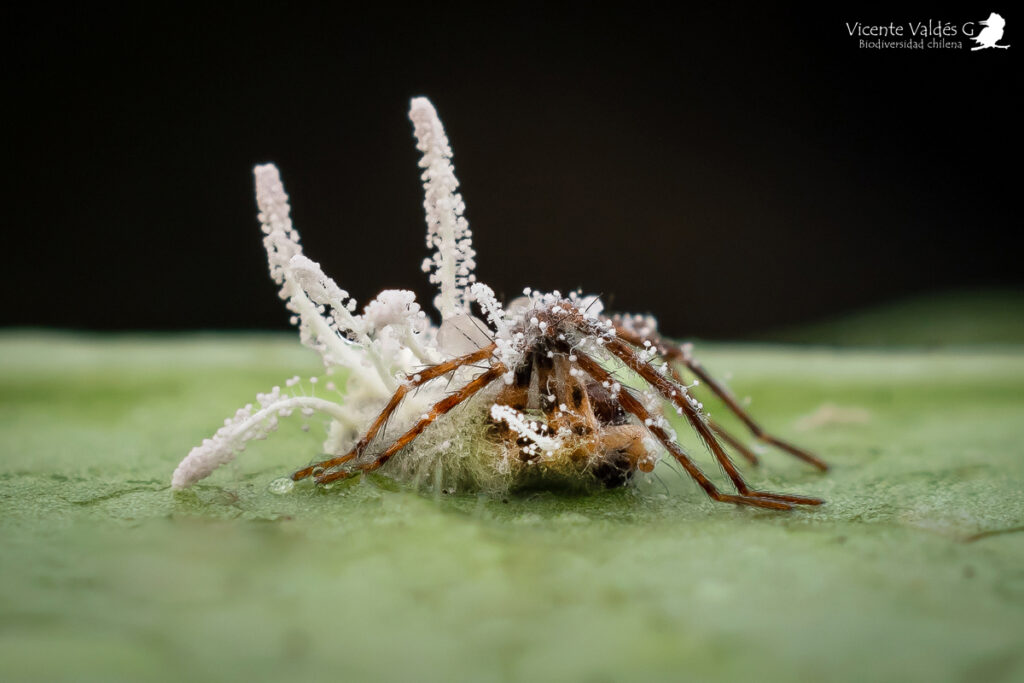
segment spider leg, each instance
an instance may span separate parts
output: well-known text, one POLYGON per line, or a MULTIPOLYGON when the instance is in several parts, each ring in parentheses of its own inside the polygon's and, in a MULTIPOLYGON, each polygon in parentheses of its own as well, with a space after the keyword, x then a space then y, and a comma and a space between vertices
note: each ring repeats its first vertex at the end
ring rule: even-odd
MULTIPOLYGON (((618 336, 638 348, 643 348, 643 341, 649 341, 662 357, 666 359, 666 366, 674 381, 682 385, 687 384, 673 363, 672 354, 680 350, 669 344, 659 334, 648 332, 642 334, 623 325, 617 315, 612 321, 618 336)), ((755 466, 760 465, 760 458, 737 437, 709 417, 705 419, 713 431, 750 463, 755 466)))
MULTIPOLYGON (((741 495, 798 504, 819 505, 824 502, 820 499, 808 497, 757 491, 749 487, 701 414, 684 389, 664 376, 648 362, 640 357, 627 342, 617 337, 606 342, 605 347, 666 399, 674 404, 709 448, 733 483, 741 495)), ((591 333, 600 331, 595 329, 591 333)))
MULTIPOLYGON (((739 439, 709 417, 706 417, 706 421, 713 431, 751 464, 755 466, 761 464, 758 456, 739 439)), ((620 337, 627 340, 634 346, 642 348, 642 340, 632 332, 616 325, 616 330, 620 337)), ((672 362, 667 360, 666 366, 673 380, 680 385, 685 385, 686 383, 672 362)), ((660 338, 655 337, 655 347, 664 358, 668 355, 662 350, 665 346, 660 338)))
MULTIPOLYGON (((634 415, 643 422, 648 432, 655 436, 705 492, 713 500, 757 507, 779 510, 789 510, 793 507, 789 502, 758 496, 728 494, 720 491, 678 443, 672 439, 666 431, 653 421, 652 415, 637 398, 624 388, 619 393, 618 400, 625 411, 634 415)), ((576 351, 577 363, 586 373, 599 382, 614 382, 612 375, 588 355, 576 351)))
MULTIPOLYGON (((738 438, 715 421, 706 415, 706 421, 713 431, 750 463, 752 465, 757 466, 761 463, 757 455, 738 438)), ((675 367, 671 362, 667 362, 668 370, 674 381, 682 385, 686 384, 683 378, 675 367)))
POLYGON ((387 404, 363 436, 348 453, 316 463, 293 473, 292 479, 296 481, 309 477, 317 470, 324 470, 358 458, 365 450, 384 426, 407 394, 414 389, 430 381, 453 371, 460 367, 472 364, 490 357, 496 347, 492 344, 469 354, 432 366, 412 375, 407 376, 405 382, 400 385, 387 404))
POLYGON ((349 477, 358 472, 366 472, 378 469, 394 455, 408 445, 438 418, 470 398, 506 372, 506 366, 498 361, 489 369, 466 384, 457 391, 436 403, 427 414, 383 452, 372 462, 359 466, 352 470, 337 470, 317 476, 316 483, 323 484, 349 477))
MULTIPOLYGON (((739 439, 709 417, 706 417, 707 421, 712 430, 744 458, 754 466, 758 466, 760 463, 758 456, 739 439)), ((676 381, 682 384, 682 379, 672 367, 670 371, 676 381)))
POLYGON ((826 471, 830 468, 827 463, 812 453, 795 445, 768 433, 743 409, 728 389, 711 376, 697 360, 681 350, 677 350, 682 361, 690 371, 709 387, 745 425, 748 429, 758 440, 776 447, 812 465, 822 471, 826 471))
MULTIPOLYGON (((520 413, 526 410, 530 401, 530 390, 535 368, 534 360, 532 356, 525 359, 513 374, 513 381, 500 390, 495 399, 494 404, 507 406, 520 413)), ((490 423, 494 426, 499 436, 509 448, 518 450, 520 459, 526 462, 536 457, 536 455, 523 450, 528 442, 503 422, 491 419, 490 423)))
MULTIPOLYGON (((739 439, 709 417, 705 416, 706 421, 713 431, 750 463, 755 466, 760 465, 760 460, 756 454, 739 439)), ((677 383, 685 386, 686 383, 672 362, 666 361, 666 367, 673 380, 677 383)), ((667 356, 663 352, 662 354, 660 345, 658 349, 662 356, 667 356)), ((639 346, 637 343, 632 345, 639 346)))
POLYGON ((598 423, 593 411, 586 388, 573 373, 567 350, 556 345, 550 356, 542 352, 536 355, 540 393, 540 403, 550 427, 557 432, 567 431, 572 434, 574 445, 568 456, 575 463, 585 463, 599 447, 598 423))
MULTIPOLYGON (((635 346, 642 346, 644 341, 650 341, 659 353, 669 361, 673 377, 679 382, 681 378, 671 366, 672 361, 682 363, 702 382, 707 385, 744 424, 754 437, 763 442, 774 446, 824 471, 829 469, 829 465, 812 453, 766 432, 743 408, 728 389, 709 374, 699 362, 683 347, 668 343, 657 334, 642 335, 619 324, 615 324, 615 329, 619 338, 635 346)), ((723 430, 717 425, 711 426, 726 441, 751 461, 756 463, 756 456, 737 439, 723 430)))

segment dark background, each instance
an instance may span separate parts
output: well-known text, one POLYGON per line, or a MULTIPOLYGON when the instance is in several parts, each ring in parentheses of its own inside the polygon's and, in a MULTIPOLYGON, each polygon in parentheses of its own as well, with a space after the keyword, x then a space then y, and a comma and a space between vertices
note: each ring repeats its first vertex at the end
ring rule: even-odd
POLYGON ((612 309, 656 313, 668 334, 725 338, 830 315, 921 292, 951 288, 1024 285, 1013 234, 1019 230, 1019 181, 1011 160, 1020 158, 1019 64, 1024 19, 1006 11, 1008 50, 859 50, 844 21, 984 20, 989 7, 869 10, 760 8, 664 9, 634 3, 614 14, 577 5, 496 12, 488 8, 442 10, 426 4, 369 18, 346 8, 288 9, 251 3, 218 9, 146 9, 10 10, 5 20, 7 167, 4 243, 8 264, 2 324, 105 329, 284 328, 288 316, 266 272, 252 188, 252 165, 273 160, 281 169, 306 252, 363 304, 385 287, 413 288, 427 309, 434 294, 418 266, 426 254, 417 155, 406 115, 410 96, 429 95, 449 132, 478 253, 478 277, 511 298, 524 287, 601 292, 612 309))

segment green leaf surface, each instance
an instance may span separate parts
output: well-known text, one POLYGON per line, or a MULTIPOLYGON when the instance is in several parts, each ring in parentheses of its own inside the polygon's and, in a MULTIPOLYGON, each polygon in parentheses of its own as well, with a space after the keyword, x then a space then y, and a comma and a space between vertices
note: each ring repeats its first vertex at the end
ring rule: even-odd
MULTIPOLYGON (((828 458, 835 469, 823 475, 778 452, 765 451, 763 467, 743 469, 759 487, 823 496, 829 503, 820 508, 778 514, 714 503, 667 462, 659 465, 656 479, 629 489, 584 497, 538 493, 500 498, 419 493, 380 477, 356 480, 325 491, 302 485, 281 496, 269 484, 317 456, 324 431, 318 421, 307 434, 298 418, 190 491, 174 493, 168 487, 176 463, 240 406, 294 374, 318 374, 317 359, 289 337, 250 335, 130 337, 5 333, 0 345, 0 680, 328 680, 621 681, 636 680, 1011 681, 1024 677, 1024 346, 964 348, 954 351, 841 351, 772 346, 705 346, 697 352, 711 371, 725 376, 765 425, 828 458)), ((708 471, 722 478, 690 436, 686 440, 708 471)), ((705 400, 713 415, 734 426, 717 403, 705 400)))

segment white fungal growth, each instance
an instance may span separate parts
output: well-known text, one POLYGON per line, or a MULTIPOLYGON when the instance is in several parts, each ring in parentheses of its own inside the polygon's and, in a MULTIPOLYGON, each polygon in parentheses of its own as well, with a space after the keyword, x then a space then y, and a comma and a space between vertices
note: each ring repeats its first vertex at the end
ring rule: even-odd
MULTIPOLYGON (((271 392, 263 397, 259 411, 243 408, 212 437, 193 449, 176 470, 171 481, 174 488, 186 488, 234 458, 249 440, 263 438, 277 427, 277 420, 298 411, 307 417, 314 410, 330 417, 324 452, 337 455, 348 451, 407 375, 446 358, 437 343, 437 332, 409 291, 384 290, 357 315, 358 303, 302 251, 299 234, 291 222, 289 199, 274 164, 254 168, 257 201, 270 273, 299 331, 302 343, 319 353, 328 374, 344 368, 344 376, 327 386, 345 396, 343 402, 271 392)), ((473 281, 474 253, 451 161, 451 150, 433 106, 425 98, 416 98, 410 112, 422 159, 429 246, 437 251, 426 265, 440 291, 435 303, 445 319, 468 311, 468 287, 473 281)), ((445 395, 445 382, 433 382, 406 398, 389 422, 389 429, 405 430, 445 395)), ((480 369, 461 370, 454 379, 465 383, 480 369)), ((286 383, 291 391, 298 389, 298 377, 286 383)))
POLYGON ((292 257, 302 253, 298 233, 293 229, 290 217, 290 205, 277 169, 272 163, 255 167, 257 204, 260 210, 259 217, 265 237, 263 241, 267 252, 271 276, 276 283, 282 286, 281 298, 288 298, 291 294, 285 276, 286 269, 292 257))
POLYGON ((425 318, 419 317, 420 309, 413 292, 405 290, 385 290, 366 306, 362 317, 368 330, 380 330, 390 325, 408 326, 415 331, 423 331, 426 326, 425 318))
POLYGON ((272 391, 258 396, 260 408, 254 411, 252 404, 239 409, 214 435, 192 449, 175 470, 172 477, 172 487, 178 489, 184 488, 208 476, 217 468, 233 460, 249 441, 265 438, 278 428, 278 418, 290 416, 294 409, 299 408, 305 416, 312 415, 315 410, 338 419, 344 419, 343 409, 338 404, 314 397, 300 396, 283 396, 279 387, 274 387, 272 391))
POLYGON ((427 247, 435 250, 434 255, 424 261, 423 270, 430 273, 430 281, 439 285, 440 291, 434 302, 443 319, 468 311, 468 288, 475 280, 473 273, 475 252, 472 247, 471 232, 463 215, 465 208, 461 195, 456 191, 459 185, 451 162, 452 151, 442 125, 432 104, 424 97, 413 99, 409 116, 414 124, 418 150, 423 153, 419 166, 424 169, 422 175, 425 193, 424 205, 427 225, 427 247))
MULTIPOLYGON (((328 420, 323 452, 329 457, 348 453, 401 386, 417 385, 394 408, 376 442, 391 442, 422 419, 439 414, 434 405, 452 394, 448 387, 464 387, 490 363, 499 362, 506 366, 505 383, 510 385, 527 349, 546 334, 571 348, 569 373, 579 382, 588 379, 578 364, 577 349, 605 362, 615 362, 603 344, 615 334, 610 322, 600 318, 603 306, 598 298, 571 291, 567 300, 557 291, 546 293, 528 288, 505 308, 488 285, 474 281, 475 253, 451 161, 452 151, 433 106, 424 97, 412 100, 410 114, 422 159, 428 246, 434 252, 423 264, 439 291, 434 303, 441 315, 441 327, 433 325, 409 290, 384 290, 360 311, 357 302, 302 251, 299 235, 291 222, 289 200, 276 167, 270 164, 255 167, 256 195, 270 273, 304 344, 318 353, 331 380, 320 386, 313 376, 305 388, 297 375, 257 399, 258 406, 246 405, 184 458, 171 477, 174 489, 189 487, 238 455, 251 440, 264 438, 277 429, 279 420, 298 414, 304 422, 318 412, 328 420), (460 366, 450 374, 422 383, 426 368, 494 344, 493 359, 460 366), (562 318, 584 316, 587 330, 560 326, 562 318), (475 299, 487 321, 474 318, 469 307, 475 299), (317 388, 339 397, 337 401, 314 395, 317 388)), ((388 460, 383 470, 413 481, 445 482, 451 488, 470 486, 489 491, 506 489, 525 471, 578 477, 587 466, 568 456, 580 443, 565 426, 561 432, 509 406, 495 404, 503 388, 497 382, 421 430, 400 456, 388 460), (510 445, 494 437, 488 423, 502 423, 528 443, 510 445)), ((364 452, 351 466, 371 463, 376 453, 364 452)), ((606 386, 615 398, 623 388, 614 381, 606 386)), ((658 401, 647 391, 643 401, 651 410, 658 401)), ((551 387, 542 388, 549 402, 558 398, 551 387)), ((636 319, 636 324, 653 328, 653 319, 636 319)), ((651 418, 668 429, 662 417, 651 418)), ((570 412, 563 402, 559 413, 570 412)))
POLYGON ((562 439, 556 436, 550 436, 542 432, 542 429, 546 431, 546 425, 529 419, 522 413, 509 406, 494 404, 490 410, 490 415, 495 421, 503 422, 513 431, 532 442, 545 451, 552 452, 560 450, 564 445, 562 439))
POLYGON ((514 368, 518 366, 522 359, 525 339, 522 335, 516 337, 512 332, 512 321, 509 317, 509 313, 499 304, 493 290, 484 283, 476 283, 472 285, 472 295, 480 306, 494 330, 493 340, 497 347, 496 356, 509 370, 503 377, 506 384, 511 384, 514 373, 514 368))

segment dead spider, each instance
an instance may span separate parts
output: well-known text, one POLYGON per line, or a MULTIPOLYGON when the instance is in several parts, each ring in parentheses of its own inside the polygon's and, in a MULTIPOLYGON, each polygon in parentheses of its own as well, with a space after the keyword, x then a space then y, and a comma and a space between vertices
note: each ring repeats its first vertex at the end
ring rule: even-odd
POLYGON ((289 204, 275 166, 256 167, 257 195, 271 275, 280 286, 303 342, 321 354, 328 376, 345 369, 343 388, 328 380, 317 397, 318 378, 310 378, 308 395, 297 376, 257 398, 259 406, 247 405, 179 463, 172 480, 174 488, 185 488, 235 457, 250 440, 265 437, 277 428, 278 419, 299 410, 307 418, 317 411, 331 418, 324 450, 331 456, 294 473, 286 484, 311 477, 322 485, 377 469, 418 482, 431 478, 437 490, 449 493, 468 487, 499 492, 525 483, 588 482, 614 487, 626 484, 637 471, 651 473, 664 448, 714 500, 777 510, 823 503, 818 498, 758 491, 747 485, 719 438, 755 465, 759 461, 752 451, 705 415, 674 364, 679 364, 712 390, 758 439, 826 471, 827 465, 813 454, 766 433, 722 386, 692 357, 689 346, 669 343, 658 335, 653 317, 603 315, 599 298, 524 290, 523 296, 502 307, 491 289, 472 276, 475 254, 451 162, 451 149, 433 106, 424 98, 415 98, 410 113, 422 158, 428 245, 436 251, 422 266, 440 290, 434 302, 441 314, 441 326, 433 326, 409 291, 385 290, 357 315, 355 302, 304 255, 289 217, 289 204), (679 445, 661 407, 668 404, 693 428, 731 480, 737 493, 722 492, 679 445), (616 374, 627 369, 644 384, 643 390, 626 387, 616 374), (473 301, 483 310, 487 324, 469 313, 473 301), (382 447, 389 426, 401 435, 382 447), (341 402, 323 398, 323 390, 345 397, 341 402))

